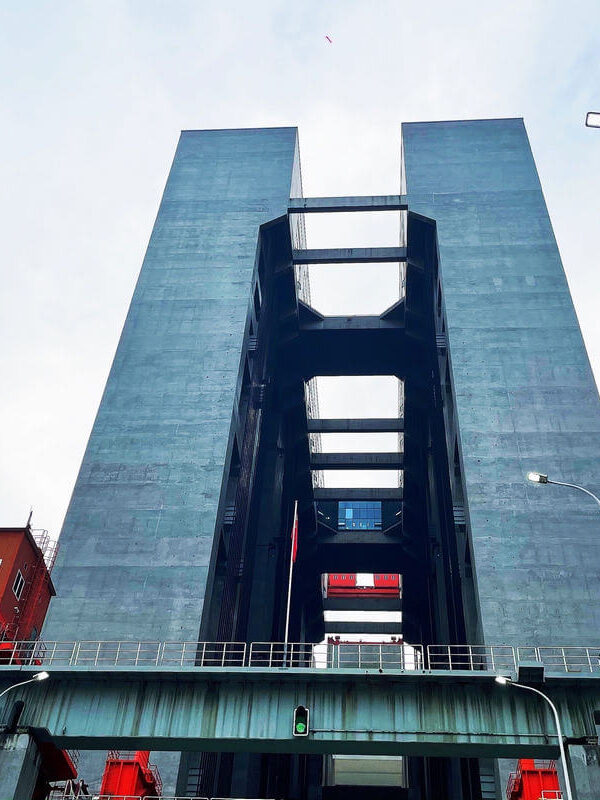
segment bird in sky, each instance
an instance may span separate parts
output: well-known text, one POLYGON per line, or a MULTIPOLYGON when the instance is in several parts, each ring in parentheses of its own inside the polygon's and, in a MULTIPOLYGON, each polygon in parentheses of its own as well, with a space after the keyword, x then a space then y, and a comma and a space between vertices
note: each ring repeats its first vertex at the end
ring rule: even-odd
POLYGON ((327 42, 332 43, 332 40, 329 35, 325 35, 325 38, 329 41, 327 42))

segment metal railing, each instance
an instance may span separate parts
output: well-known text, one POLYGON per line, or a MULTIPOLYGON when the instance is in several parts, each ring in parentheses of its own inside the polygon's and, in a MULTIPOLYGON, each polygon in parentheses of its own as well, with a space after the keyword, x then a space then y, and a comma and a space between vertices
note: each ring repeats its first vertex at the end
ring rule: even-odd
POLYGON ((0 666, 11 665, 59 666, 68 667, 82 666, 91 667, 127 667, 178 666, 223 667, 245 666, 247 644, 234 642, 142 642, 128 641, 34 642, 14 642, 12 649, 0 651, 0 666))
POLYGON ((514 673, 521 662, 537 662, 553 673, 600 673, 600 647, 552 646, 538 647, 499 645, 411 645, 400 642, 371 643, 367 642, 304 643, 258 642, 248 644, 241 642, 170 642, 118 641, 44 642, 20 641, 0 650, 0 667, 29 666, 83 667, 92 668, 168 668, 187 667, 210 668, 245 667, 254 668, 361 669, 427 671, 481 671, 491 673, 514 673))
POLYGON ((562 800, 563 796, 561 790, 543 790, 540 796, 540 800, 562 800))
POLYGON ((600 647, 554 646, 520 646, 516 647, 505 645, 427 645, 427 664, 429 669, 466 670, 482 670, 491 672, 516 671, 520 662, 538 662, 550 672, 577 673, 589 673, 600 672, 600 647))
POLYGON ((349 643, 351 642, 314 644, 308 643, 281 643, 266 642, 250 644, 248 666, 268 668, 277 667, 288 667, 325 669, 329 668, 414 670, 423 668, 423 647, 397 643, 349 643))
POLYGON ((156 796, 152 796, 101 794, 83 794, 79 791, 75 793, 69 789, 65 790, 61 789, 53 789, 48 796, 48 800, 211 800, 205 797, 173 796, 166 796, 160 795, 156 796))
POLYGON ((516 671, 517 659, 515 649, 511 646, 459 645, 427 645, 427 663, 429 669, 438 670, 480 670, 496 672, 504 670, 516 671))
POLYGON ((80 790, 75 792, 70 788, 52 790, 48 796, 48 800, 250 800, 247 798, 212 798, 196 796, 192 797, 188 796, 167 796, 161 795, 153 796, 125 795, 103 794, 81 794, 80 790))

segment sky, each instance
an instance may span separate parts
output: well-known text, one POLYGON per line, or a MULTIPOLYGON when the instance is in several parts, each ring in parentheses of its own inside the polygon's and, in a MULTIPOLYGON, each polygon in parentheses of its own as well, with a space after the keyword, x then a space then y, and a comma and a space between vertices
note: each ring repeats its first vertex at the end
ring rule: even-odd
MULTIPOLYGON (((181 129, 298 125, 305 195, 389 194, 399 192, 401 121, 524 116, 586 344, 596 375, 600 374, 600 319, 597 312, 600 131, 584 128, 585 111, 600 110, 600 5, 597 1, 473 0, 414 2, 407 0, 255 0, 251 3, 195 0, 100 0, 0 2, 1 175, 0 180, 1 270, 0 327, 0 526, 23 525, 32 506, 34 525, 58 535, 107 376, 181 129)), ((340 291, 341 273, 333 268, 328 277, 313 281, 313 303, 325 313, 376 312, 394 289, 394 274, 383 270, 376 284, 363 273, 344 274, 345 292, 340 291)), ((339 221, 326 232, 316 224, 309 232, 309 245, 395 244, 397 221, 393 216, 375 223, 339 221)), ((333 396, 326 388, 321 399, 328 408, 333 396)))

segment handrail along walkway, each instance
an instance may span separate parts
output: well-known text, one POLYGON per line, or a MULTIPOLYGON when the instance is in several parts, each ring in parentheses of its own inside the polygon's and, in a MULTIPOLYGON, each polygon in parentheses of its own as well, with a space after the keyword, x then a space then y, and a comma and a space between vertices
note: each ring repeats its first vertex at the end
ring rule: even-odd
POLYGON ((583 646, 442 645, 414 645, 398 642, 289 643, 265 642, 196 642, 100 641, 21 641, 0 652, 0 669, 8 667, 39 667, 43 666, 101 668, 123 667, 164 668, 184 667, 213 668, 242 667, 269 669, 291 668, 314 669, 366 669, 412 671, 471 671, 496 673, 516 671, 520 662, 533 661, 543 664, 547 671, 558 673, 600 673, 600 647, 583 646))

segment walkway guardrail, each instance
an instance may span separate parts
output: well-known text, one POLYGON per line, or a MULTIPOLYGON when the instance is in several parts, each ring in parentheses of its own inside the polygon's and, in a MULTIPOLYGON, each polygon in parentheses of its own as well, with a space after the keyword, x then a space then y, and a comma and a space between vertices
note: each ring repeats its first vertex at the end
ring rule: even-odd
POLYGON ((113 668, 158 667, 187 667, 210 668, 245 667, 266 669, 287 667, 315 669, 363 669, 421 671, 482 671, 492 673, 515 672, 521 662, 538 662, 552 673, 600 673, 600 647, 479 645, 411 645, 400 642, 338 642, 332 643, 216 642, 83 641, 79 642, 22 641, 10 643, 4 641, 0 654, 0 666, 113 668))
POLYGON ((82 794, 80 790, 75 791, 59 789, 55 789, 50 792, 47 800, 249 800, 246 798, 212 798, 196 796, 192 797, 188 796, 166 796, 162 795, 152 796, 127 795, 101 794, 82 794))
POLYGON ((459 645, 427 645, 427 662, 429 669, 442 670, 480 670, 496 672, 504 670, 512 671, 516 669, 517 661, 517 656, 515 648, 511 646, 459 645))
POLYGON ((407 645, 400 642, 378 643, 359 642, 321 643, 317 644, 307 643, 284 643, 262 642, 249 645, 248 667, 299 667, 323 669, 329 668, 414 670, 423 668, 424 660, 422 646, 407 645))
POLYGON ((68 790, 56 789, 51 791, 48 796, 48 800, 210 800, 210 798, 202 797, 176 796, 178 797, 170 796, 127 795, 101 794, 91 794, 88 792, 84 794, 79 789, 75 792, 68 790))
POLYGON ((117 666, 130 667, 173 666, 222 667, 241 667, 246 665, 247 644, 235 642, 179 642, 113 641, 50 642, 42 641, 34 642, 14 642, 12 648, 0 651, 0 666, 7 665, 59 666, 66 667, 83 666, 100 668, 117 666))

